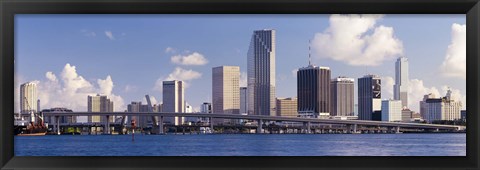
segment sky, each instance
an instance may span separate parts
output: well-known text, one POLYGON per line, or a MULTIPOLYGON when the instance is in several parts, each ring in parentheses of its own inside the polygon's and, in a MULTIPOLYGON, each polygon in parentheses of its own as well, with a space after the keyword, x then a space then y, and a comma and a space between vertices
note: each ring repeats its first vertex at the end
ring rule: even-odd
MULTIPOLYGON (((246 86, 247 52, 253 31, 263 29, 276 29, 276 97, 296 97, 296 69, 308 66, 309 42, 311 46, 312 64, 329 67, 332 71, 332 77, 345 76, 357 79, 367 74, 376 74, 382 78, 382 99, 393 99, 393 88, 395 76, 395 59, 403 55, 409 59, 409 107, 418 113, 419 103, 425 94, 432 93, 438 97, 445 96, 448 87, 452 90, 454 99, 461 101, 466 109, 466 19, 464 14, 454 15, 317 15, 180 15, 57 15, 22 14, 15 17, 15 111, 19 110, 19 85, 29 81, 37 82, 42 109, 54 107, 66 107, 75 111, 87 111, 87 95, 103 94, 109 96, 114 102, 115 111, 124 111, 132 100, 146 102, 144 95, 151 95, 153 104, 162 102, 162 81, 175 79, 186 81, 185 99, 197 112, 203 102, 211 102, 212 67, 226 65, 240 66, 241 76, 240 86, 246 86)), ((357 95, 357 87, 355 82, 355 96, 357 95)))

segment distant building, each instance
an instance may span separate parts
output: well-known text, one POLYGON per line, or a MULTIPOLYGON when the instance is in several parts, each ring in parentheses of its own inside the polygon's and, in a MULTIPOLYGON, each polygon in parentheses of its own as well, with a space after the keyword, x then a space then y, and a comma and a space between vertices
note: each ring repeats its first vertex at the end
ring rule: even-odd
POLYGON ((298 117, 297 104, 297 98, 277 98, 276 103, 276 116, 289 117, 298 117))
POLYGON ((394 122, 398 122, 402 121, 402 102, 399 100, 383 100, 381 106, 381 120, 383 121, 394 122))
POLYGON ((461 119, 466 122, 467 118, 466 117, 467 113, 466 110, 461 110, 461 119))
POLYGON ((451 99, 451 90, 448 90, 446 96, 444 97, 439 98, 435 98, 435 96, 431 94, 425 95, 423 101, 420 102, 421 113, 423 117, 426 121, 430 123, 436 120, 454 120, 461 119, 461 112, 462 104, 459 100, 458 102, 451 99))
POLYGON ((343 77, 339 77, 331 80, 331 116, 354 116, 354 79, 352 78, 343 77))
POLYGON ((375 110, 372 114, 372 120, 375 121, 382 121, 382 111, 380 110, 375 110))
POLYGON ((247 87, 240 87, 240 114, 247 114, 248 112, 248 92, 247 87))
POLYGON ((299 117, 314 117, 318 118, 320 116, 330 115, 331 107, 330 103, 331 97, 330 95, 331 91, 330 87, 331 75, 330 68, 326 67, 320 67, 309 65, 308 67, 300 68, 297 72, 297 85, 298 107, 299 117))
POLYGON ((33 113, 31 112, 37 112, 37 98, 38 100, 37 93, 37 84, 33 82, 26 82, 28 83, 21 84, 20 87, 20 113, 21 117, 30 118, 29 121, 35 122, 35 117, 33 113))
POLYGON ((413 118, 414 120, 414 112, 409 109, 405 108, 403 108, 401 114, 402 112, 402 122, 410 122, 413 118))
POLYGON ((255 30, 251 38, 250 45, 247 56, 248 60, 247 65, 248 73, 247 71, 248 93, 248 115, 262 115, 273 116, 276 114, 275 109, 276 95, 275 88, 276 90, 275 80, 276 76, 275 71, 275 61, 276 41, 275 30, 269 29, 262 30, 255 30))
POLYGON ((153 107, 153 112, 163 112, 163 106, 162 108, 163 104, 154 104, 153 107))
MULTIPOLYGON (((235 114, 240 114, 240 90, 239 86, 240 74, 240 68, 237 66, 220 66, 212 68, 212 104, 214 113, 235 114)), ((220 124, 227 123, 222 119, 218 118, 214 118, 213 121, 214 124, 220 124)))
MULTIPOLYGON (((200 112, 203 113, 212 113, 212 104, 208 102, 204 102, 201 106, 200 108, 200 112)), ((205 117, 201 117, 200 120, 200 121, 205 123, 209 123, 210 119, 209 121, 209 118, 205 117)))
POLYGON ((408 74, 408 58, 404 57, 399 57, 395 63, 395 83, 393 89, 394 87, 394 99, 397 100, 401 100, 402 102, 402 107, 404 108, 408 108, 408 83, 409 79, 408 74))
MULTIPOLYGON (((129 123, 132 121, 130 120, 135 120, 137 124, 137 127, 147 127, 150 119, 151 122, 151 120, 150 116, 127 116, 127 123, 129 123)), ((143 105, 142 102, 131 102, 131 104, 128 104, 127 107, 127 112, 148 112, 148 105, 143 105)))
POLYGON ((361 120, 373 120, 372 118, 372 114, 376 111, 380 111, 381 109, 381 78, 375 75, 367 75, 363 77, 358 79, 358 119, 361 120))
MULTIPOLYGON (((175 80, 171 81, 163 81, 163 112, 182 112, 185 110, 184 89, 184 82, 182 81, 175 80)), ((182 117, 165 117, 163 122, 176 125, 180 125, 184 123, 184 118, 182 117)))
MULTIPOLYGON (((61 124, 66 123, 76 123, 77 121, 77 117, 75 116, 60 116, 59 119, 60 119, 59 121, 61 124)), ((74 112, 70 109, 64 108, 52 108, 50 109, 43 109, 42 111, 43 113, 54 112, 63 112, 67 113, 70 112, 74 112)), ((45 123, 47 123, 51 125, 54 124, 56 124, 56 121, 54 116, 49 116, 44 118, 45 123)))
MULTIPOLYGON (((88 112, 113 112, 114 103, 107 96, 98 94, 95 96, 90 96, 90 94, 87 98, 87 104, 88 112)), ((106 117, 104 116, 88 116, 88 122, 93 123, 107 122, 106 121, 106 117)), ((114 122, 114 116, 110 116, 110 118, 109 122, 114 122)))

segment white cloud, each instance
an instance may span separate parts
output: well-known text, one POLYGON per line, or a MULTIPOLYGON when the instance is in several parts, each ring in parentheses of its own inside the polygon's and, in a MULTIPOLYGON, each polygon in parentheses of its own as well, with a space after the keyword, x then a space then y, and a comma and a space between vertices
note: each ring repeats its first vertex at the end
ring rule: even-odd
MULTIPOLYGON (((157 100, 154 96, 150 95, 149 94, 150 98, 150 100, 153 108, 153 105, 158 104, 159 104, 157 100)), ((144 97, 143 96, 142 103, 147 104, 148 104, 146 98, 144 97)))
POLYGON ((353 14, 351 15, 331 15, 329 20, 330 26, 322 33, 316 33, 312 43, 313 49, 317 57, 333 59, 334 60, 344 62, 350 65, 361 66, 374 66, 382 64, 383 61, 395 58, 403 54, 403 45, 401 41, 394 36, 394 30, 392 27, 388 27, 381 25, 376 27, 376 22, 384 16, 382 15, 361 15, 353 14))
MULTIPOLYGON (((37 82, 38 96, 41 101, 41 109, 56 107, 65 107, 77 111, 87 111, 87 96, 90 95, 100 94, 107 95, 114 103, 115 111, 124 111, 124 102, 122 97, 112 93, 114 86, 111 76, 109 75, 104 79, 97 79, 97 86, 95 86, 77 73, 76 67, 67 63, 60 74, 60 79, 52 72, 47 72, 45 75, 46 80, 44 81, 34 80, 37 82)), ((15 90, 19 89, 17 86, 15 90)))
POLYGON ((165 53, 174 53, 176 50, 172 47, 168 47, 165 49, 165 53))
POLYGON ((419 112, 419 102, 423 100, 424 95, 431 93, 435 95, 436 97, 440 97, 442 96, 439 91, 436 87, 426 87, 424 84, 423 80, 416 79, 412 79, 409 81, 408 96, 408 105, 410 109, 414 111, 419 112))
POLYGON ((111 40, 115 40, 115 38, 112 32, 110 31, 105 31, 105 35, 111 40))
POLYGON ((292 75, 295 79, 297 77, 297 73, 299 69, 294 69, 290 72, 292 72, 292 75))
POLYGON ((169 74, 166 78, 162 77, 161 77, 156 81, 154 86, 153 89, 160 92, 162 91, 163 81, 167 81, 176 80, 184 81, 185 85, 185 87, 188 87, 188 82, 195 79, 201 78, 202 74, 193 70, 189 70, 178 67, 176 67, 173 72, 169 74))
POLYGON ((96 33, 92 31, 89 31, 85 29, 84 29, 82 30, 81 31, 81 32, 84 36, 89 37, 95 37, 96 35, 96 33))
POLYGON ((448 47, 445 58, 440 68, 444 76, 451 77, 455 77, 460 78, 466 80, 466 24, 462 25, 455 23, 452 25, 451 38, 451 43, 448 47))
POLYGON ((240 87, 247 87, 248 83, 247 81, 247 77, 248 77, 246 72, 241 72, 240 77, 240 79, 239 83, 240 87))
POLYGON ((384 76, 386 77, 381 77, 381 82, 382 88, 381 86, 382 92, 382 99, 393 99, 394 96, 393 91, 393 87, 394 83, 395 83, 393 78, 389 76, 384 76))
POLYGON ((195 52, 194 53, 186 55, 176 55, 171 57, 171 62, 175 64, 186 65, 204 65, 208 63, 208 61, 202 54, 195 52))
POLYGON ((139 89, 137 88, 139 87, 131 85, 127 85, 125 86, 123 91, 126 93, 135 92, 139 89))

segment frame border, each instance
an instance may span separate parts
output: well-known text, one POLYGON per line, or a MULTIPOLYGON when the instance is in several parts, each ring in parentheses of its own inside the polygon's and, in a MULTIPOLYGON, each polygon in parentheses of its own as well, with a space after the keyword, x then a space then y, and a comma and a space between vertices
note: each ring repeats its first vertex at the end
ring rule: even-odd
POLYGON ((480 151, 478 146, 479 142, 479 124, 480 120, 478 115, 479 107, 477 103, 480 95, 478 90, 480 65, 479 59, 480 21, 480 5, 479 0, 316 0, 300 0, 296 1, 286 0, 248 0, 244 1, 236 0, 165 0, 89 0, 85 1, 77 0, 5 0, 0 2, 1 39, 0 44, 0 80, 1 84, 0 93, 0 168, 5 169, 150 169, 279 169, 351 169, 355 168, 368 169, 423 169, 427 168, 438 169, 479 169, 478 155, 480 151), (467 90, 469 94, 467 98, 470 104, 466 106, 469 113, 467 127, 467 157, 382 157, 378 156, 362 157, 257 157, 141 157, 124 157, 14 157, 13 141, 13 113, 13 100, 14 64, 14 14, 21 14, 326 14, 328 13, 356 13, 415 14, 466 14, 467 32, 467 90))

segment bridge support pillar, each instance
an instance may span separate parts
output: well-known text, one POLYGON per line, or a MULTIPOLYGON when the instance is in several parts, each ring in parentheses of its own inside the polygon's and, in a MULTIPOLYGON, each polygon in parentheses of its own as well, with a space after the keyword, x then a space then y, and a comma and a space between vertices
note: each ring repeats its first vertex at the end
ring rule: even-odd
POLYGON ((353 132, 351 133, 357 133, 357 124, 353 124, 352 127, 353 125, 353 132))
POLYGON ((159 119, 159 133, 157 133, 161 135, 164 134, 164 129, 163 118, 164 120, 163 116, 160 116, 159 119))
POLYGON ((264 133, 262 132, 263 128, 262 125, 263 127, 263 121, 264 120, 260 119, 256 121, 259 123, 258 124, 257 129, 257 134, 264 133))
POLYGON ((311 132, 311 122, 306 122, 306 131, 304 131, 308 134, 312 133, 311 132))
POLYGON ((400 127, 398 125, 395 129, 395 133, 400 133, 400 127))
POLYGON ((110 120, 109 122, 110 118, 109 120, 110 116, 108 115, 107 114, 106 119, 104 131, 104 134, 110 134, 110 120))
POLYGON ((214 131, 213 118, 211 117, 209 118, 210 122, 210 129, 211 133, 214 133, 214 131))
POLYGON ((57 135, 58 135, 62 134, 60 132, 60 121, 59 116, 55 116, 56 120, 56 129, 57 135))

